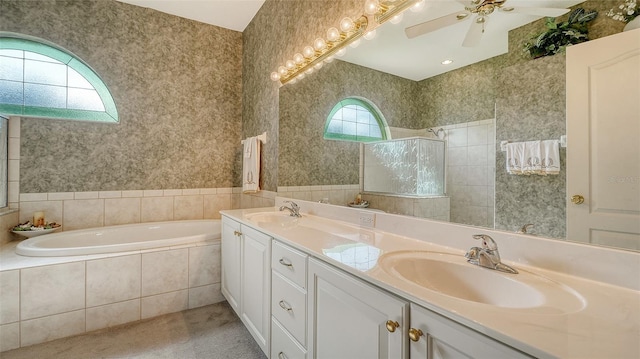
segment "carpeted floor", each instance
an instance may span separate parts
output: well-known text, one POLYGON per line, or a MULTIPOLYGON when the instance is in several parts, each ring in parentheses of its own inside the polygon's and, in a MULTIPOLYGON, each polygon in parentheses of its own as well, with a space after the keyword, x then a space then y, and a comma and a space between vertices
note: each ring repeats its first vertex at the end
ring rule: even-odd
POLYGON ((102 330, 0 353, 1 359, 30 359, 37 358, 66 359, 120 358, 146 358, 189 359, 193 358, 230 359, 262 359, 266 358, 240 320, 226 302, 216 304, 102 330))

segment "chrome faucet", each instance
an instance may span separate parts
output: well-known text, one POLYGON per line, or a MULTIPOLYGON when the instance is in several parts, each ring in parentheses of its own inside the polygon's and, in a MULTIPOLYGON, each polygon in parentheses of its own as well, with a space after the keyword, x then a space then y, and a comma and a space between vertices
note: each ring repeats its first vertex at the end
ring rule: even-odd
POLYGON ((285 206, 287 205, 282 205, 279 209, 280 211, 287 210, 290 212, 290 216, 295 217, 302 217, 300 213, 299 212, 300 208, 299 207, 295 202, 289 201, 284 201, 284 203, 289 203, 290 207, 285 206))
POLYGON ((529 228, 534 226, 534 224, 530 223, 524 225, 515 233, 525 234, 529 234, 528 230, 529 228))
POLYGON ((508 273, 517 274, 517 270, 501 262, 497 244, 495 242, 490 236, 482 234, 473 235, 473 238, 482 241, 482 247, 472 247, 465 255, 469 263, 480 266, 508 273))

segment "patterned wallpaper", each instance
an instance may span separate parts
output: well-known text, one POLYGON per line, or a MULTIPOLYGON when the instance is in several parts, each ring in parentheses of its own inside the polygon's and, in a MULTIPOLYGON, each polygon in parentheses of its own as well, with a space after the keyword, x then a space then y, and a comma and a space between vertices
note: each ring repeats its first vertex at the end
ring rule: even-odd
POLYGON ((29 1, 0 0, 0 29, 35 36, 55 43, 74 53, 93 67, 110 89, 116 102, 120 117, 120 124, 99 124, 84 122, 23 119, 21 129, 21 149, 20 188, 22 193, 231 187, 241 184, 237 163, 241 149, 241 92, 242 34, 237 32, 110 0, 29 1))
POLYGON ((376 104, 383 114, 389 126, 410 128, 415 121, 417 108, 414 99, 417 86, 415 82, 346 62, 337 60, 324 66, 318 76, 312 75, 292 85, 283 86, 279 93, 279 129, 280 141, 278 147, 278 186, 289 186, 359 184, 359 144, 351 142, 324 140, 323 135, 327 117, 332 109, 340 100, 351 96, 364 97, 376 104))

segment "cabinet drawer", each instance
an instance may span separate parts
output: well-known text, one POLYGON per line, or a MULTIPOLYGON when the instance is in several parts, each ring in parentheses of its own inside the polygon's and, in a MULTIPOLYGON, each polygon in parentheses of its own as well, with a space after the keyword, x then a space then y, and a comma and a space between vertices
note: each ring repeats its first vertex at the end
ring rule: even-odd
POLYGON ((272 326, 271 330, 272 334, 272 341, 270 358, 275 359, 306 359, 306 350, 299 345, 295 340, 282 326, 276 319, 272 319, 272 326))
POLYGON ((306 290, 306 263, 307 255, 301 252, 287 246, 277 241, 273 241, 272 252, 272 268, 302 288, 306 290))
POLYGON ((272 290, 271 313, 304 347, 306 344, 306 292, 296 287, 277 272, 272 272, 272 290))

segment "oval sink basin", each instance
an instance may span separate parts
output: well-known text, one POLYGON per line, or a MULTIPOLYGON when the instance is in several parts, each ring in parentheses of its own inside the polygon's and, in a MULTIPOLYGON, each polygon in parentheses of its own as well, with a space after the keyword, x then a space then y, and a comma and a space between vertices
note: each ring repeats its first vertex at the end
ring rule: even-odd
POLYGON ((584 300, 570 288, 546 278, 520 269, 520 274, 509 274, 469 264, 463 256, 432 252, 414 252, 404 251, 388 253, 382 256, 378 262, 383 270, 413 285, 448 296, 468 301, 506 308, 542 308, 541 313, 558 314, 576 311, 584 308, 584 300))
POLYGON ((260 213, 247 214, 246 218, 251 221, 259 224, 261 223, 287 225, 295 224, 300 218, 291 216, 288 212, 258 212, 260 213))

